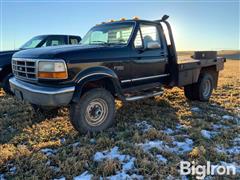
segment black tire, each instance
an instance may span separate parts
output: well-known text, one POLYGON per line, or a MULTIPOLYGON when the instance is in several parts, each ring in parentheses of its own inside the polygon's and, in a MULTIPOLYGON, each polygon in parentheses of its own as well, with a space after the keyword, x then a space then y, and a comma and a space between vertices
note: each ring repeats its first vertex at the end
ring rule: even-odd
POLYGON ((90 90, 83 94, 78 103, 74 103, 70 105, 70 119, 72 124, 75 129, 81 133, 93 132, 97 132, 102 131, 111 126, 115 121, 115 101, 113 96, 110 92, 103 88, 96 88, 90 90))
POLYGON ((2 82, 2 87, 6 94, 13 95, 13 91, 12 93, 9 82, 9 79, 14 75, 11 73, 9 74, 5 77, 4 78, 2 82))
POLYGON ((184 91, 186 98, 188 98, 190 100, 209 101, 210 98, 213 90, 214 84, 214 80, 213 76, 209 73, 201 73, 198 82, 194 84, 190 85, 184 87, 184 91))
POLYGON ((42 115, 47 118, 52 118, 57 116, 58 114, 58 109, 60 108, 50 107, 44 107, 33 104, 31 104, 32 107, 34 111, 38 116, 39 114, 42 115))

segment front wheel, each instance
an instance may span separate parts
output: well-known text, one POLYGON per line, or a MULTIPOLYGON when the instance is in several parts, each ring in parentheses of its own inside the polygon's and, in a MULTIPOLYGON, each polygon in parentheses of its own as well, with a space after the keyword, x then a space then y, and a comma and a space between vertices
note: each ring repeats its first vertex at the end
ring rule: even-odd
POLYGON ((209 73, 202 73, 204 74, 200 74, 200 76, 198 82, 194 84, 190 85, 184 87, 184 92, 186 97, 190 100, 208 101, 210 98, 213 90, 214 84, 214 80, 213 76, 209 73))
POLYGON ((14 75, 11 73, 9 74, 5 77, 4 78, 2 82, 2 87, 6 94, 13 95, 13 91, 12 93, 9 82, 9 79, 14 75))
POLYGON ((115 111, 115 103, 113 95, 108 91, 106 89, 100 88, 97 88, 90 90, 87 92, 80 98, 78 103, 75 103, 71 104, 70 109, 70 119, 72 124, 76 130, 82 133, 91 132, 98 132, 104 130, 109 127, 114 123, 115 111))

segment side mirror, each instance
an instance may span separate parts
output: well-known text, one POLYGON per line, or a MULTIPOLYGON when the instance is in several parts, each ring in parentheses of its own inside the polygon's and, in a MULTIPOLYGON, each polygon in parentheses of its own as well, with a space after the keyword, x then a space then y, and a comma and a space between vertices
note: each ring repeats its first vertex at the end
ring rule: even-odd
POLYGON ((147 45, 147 47, 145 48, 150 49, 157 49, 161 47, 160 43, 156 42, 148 42, 147 45))

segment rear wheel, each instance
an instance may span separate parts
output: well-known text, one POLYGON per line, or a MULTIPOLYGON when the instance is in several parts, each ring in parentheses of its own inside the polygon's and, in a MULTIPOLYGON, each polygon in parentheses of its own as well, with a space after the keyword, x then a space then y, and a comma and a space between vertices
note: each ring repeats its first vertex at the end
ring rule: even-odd
POLYGON ((209 73, 202 73, 204 74, 200 74, 200 76, 198 82, 194 84, 190 85, 184 87, 184 92, 186 97, 190 100, 208 101, 210 99, 213 89, 214 81, 213 76, 209 73))
POLYGON ((70 109, 70 119, 72 124, 76 130, 82 133, 91 132, 96 132, 104 130, 109 127, 114 123, 115 111, 115 103, 114 98, 110 92, 103 88, 96 88, 90 90, 83 95, 80 99, 78 103, 75 103, 71 104, 70 109))

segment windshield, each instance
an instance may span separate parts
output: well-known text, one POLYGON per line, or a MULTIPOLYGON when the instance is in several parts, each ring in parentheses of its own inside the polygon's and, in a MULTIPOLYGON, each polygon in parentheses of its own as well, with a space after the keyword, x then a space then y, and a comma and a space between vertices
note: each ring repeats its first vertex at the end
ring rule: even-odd
POLYGON ((38 46, 45 38, 45 36, 39 36, 35 37, 26 42, 25 44, 20 47, 20 49, 27 49, 34 48, 38 47, 38 46))
POLYGON ((133 28, 133 24, 114 24, 116 25, 97 26, 91 29, 84 37, 81 42, 81 44, 88 45, 104 44, 105 45, 126 45, 128 42, 130 38, 133 28))

